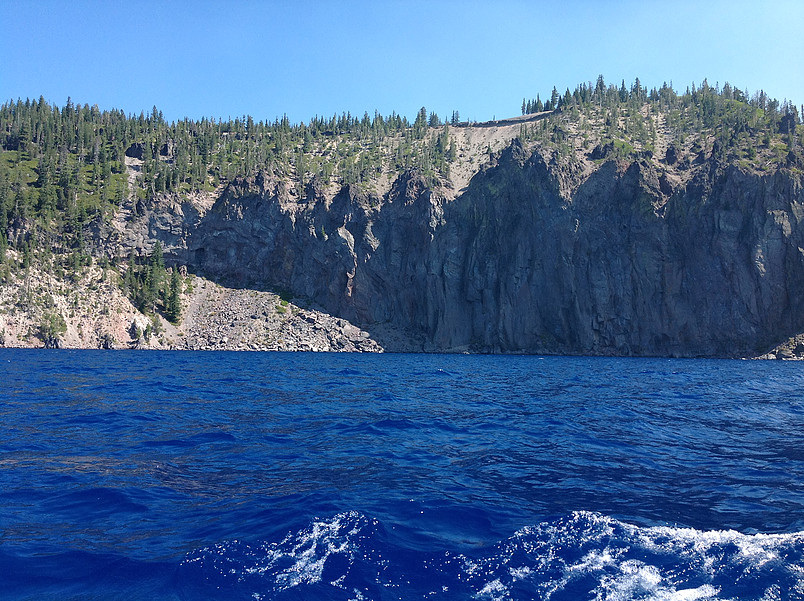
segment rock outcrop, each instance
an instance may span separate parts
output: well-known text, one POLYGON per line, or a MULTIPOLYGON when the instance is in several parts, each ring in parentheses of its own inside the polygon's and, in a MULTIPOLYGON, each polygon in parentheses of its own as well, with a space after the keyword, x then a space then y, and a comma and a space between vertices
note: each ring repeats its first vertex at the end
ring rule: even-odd
POLYGON ((347 186, 331 197, 313 182, 300 199, 284 178, 269 173, 233 181, 173 251, 178 259, 209 277, 245 285, 268 285, 304 298, 374 334, 387 349, 394 350, 394 343, 383 342, 381 332, 401 332, 402 350, 693 356, 744 356, 762 353, 780 341, 804 330, 804 201, 801 172, 785 167, 764 175, 721 160, 715 151, 691 167, 675 147, 662 162, 650 155, 624 162, 601 150, 602 160, 557 156, 556 152, 524 147, 516 140, 477 173, 465 189, 457 193, 444 186, 430 186, 414 171, 405 172, 383 196, 347 186))

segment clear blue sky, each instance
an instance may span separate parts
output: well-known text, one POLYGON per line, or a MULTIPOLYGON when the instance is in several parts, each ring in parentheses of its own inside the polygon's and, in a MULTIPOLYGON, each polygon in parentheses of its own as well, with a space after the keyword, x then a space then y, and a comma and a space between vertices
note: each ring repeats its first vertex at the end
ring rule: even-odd
POLYGON ((772 97, 804 104, 804 0, 753 1, 733 0, 647 0, 483 1, 225 1, 102 1, 3 0, 0 4, 0 101, 38 96, 62 106, 67 99, 135 113, 157 106, 168 119, 243 116, 272 120, 285 114, 294 122, 349 111, 356 115, 395 112, 413 118, 421 105, 445 118, 457 109, 462 117, 480 121, 519 114, 522 97, 548 96, 554 85, 561 91, 603 74, 607 82, 631 84, 637 76, 648 88, 670 81, 679 92, 707 77, 710 84, 728 82, 744 90, 764 90, 772 97))

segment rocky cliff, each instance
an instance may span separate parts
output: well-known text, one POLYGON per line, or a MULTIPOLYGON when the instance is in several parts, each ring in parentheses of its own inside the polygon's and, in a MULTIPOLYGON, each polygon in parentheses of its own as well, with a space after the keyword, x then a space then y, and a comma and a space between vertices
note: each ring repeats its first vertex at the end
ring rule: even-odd
POLYGON ((27 105, 0 108, 7 130, 0 147, 0 344, 188 348, 371 350, 686 356, 792 356, 804 354, 804 228, 802 133, 796 108, 707 86, 679 96, 668 87, 648 92, 636 85, 632 90, 582 86, 551 110, 483 124, 427 122, 422 113, 413 126, 396 117, 273 124, 128 122, 117 131, 96 123, 92 166, 84 165, 84 141, 68 143, 77 130, 54 113, 52 126, 63 129, 59 148, 17 124, 27 105))
POLYGON ((593 152, 561 157, 557 151, 513 142, 486 163, 460 191, 445 184, 430 186, 415 172, 406 172, 382 195, 347 186, 330 196, 312 182, 301 199, 293 194, 287 181, 269 172, 232 182, 175 251, 177 258, 207 276, 247 286, 259 284, 287 290, 382 337, 389 329, 406 333, 402 350, 693 356, 742 356, 759 354, 784 339, 804 330, 804 201, 801 171, 783 166, 761 173, 720 158, 717 147, 679 161, 675 147, 659 158, 649 155, 623 160, 593 152))

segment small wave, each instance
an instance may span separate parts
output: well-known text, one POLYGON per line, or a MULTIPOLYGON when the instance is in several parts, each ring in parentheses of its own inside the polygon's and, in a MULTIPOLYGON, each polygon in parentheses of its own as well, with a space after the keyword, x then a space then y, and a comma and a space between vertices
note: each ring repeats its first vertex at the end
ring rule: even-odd
POLYGON ((116 515, 122 513, 148 513, 148 507, 131 499, 129 495, 117 489, 98 487, 71 492, 49 498, 45 505, 50 512, 74 515, 83 520, 96 519, 105 516, 116 515))
POLYGON ((35 600, 84 601, 92 599, 146 599, 150 600, 167 599, 164 592, 170 589, 174 569, 170 562, 151 558, 147 560, 137 559, 121 554, 73 550, 45 556, 24 554, 16 555, 0 549, 0 601, 35 600))
POLYGON ((265 542, 254 545, 238 541, 227 542, 203 549, 188 556, 182 563, 180 569, 182 592, 190 598, 206 598, 214 590, 223 592, 219 598, 267 599, 296 587, 311 587, 318 590, 329 588, 340 591, 358 556, 365 553, 366 544, 374 537, 378 522, 355 512, 347 512, 326 520, 316 520, 308 528, 287 536, 279 543, 265 542))
POLYGON ((235 442, 236 438, 232 435, 226 432, 220 431, 211 431, 209 432, 205 432, 189 437, 192 441, 199 444, 221 442, 235 442))
POLYGON ((344 368, 337 371, 337 375, 348 376, 363 376, 364 372, 360 370, 356 369, 348 368, 344 368))
POLYGON ((448 552, 423 552, 407 548, 394 541, 380 522, 355 511, 319 520, 277 542, 248 543, 239 541, 226 542, 188 554, 179 569, 179 583, 186 598, 269 599, 300 598, 341 599, 473 599, 495 601, 526 599, 620 601, 775 600, 804 598, 804 533, 772 535, 662 527, 638 527, 598 514, 578 511, 564 518, 521 529, 513 537, 470 553, 448 552))

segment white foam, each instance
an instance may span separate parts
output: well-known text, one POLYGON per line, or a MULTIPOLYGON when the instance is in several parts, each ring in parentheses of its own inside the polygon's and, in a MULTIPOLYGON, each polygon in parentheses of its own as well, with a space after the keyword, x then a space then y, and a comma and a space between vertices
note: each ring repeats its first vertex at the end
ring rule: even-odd
POLYGON ((600 584, 594 592, 596 601, 630 601, 634 599, 643 599, 647 601, 691 601, 711 599, 715 599, 720 590, 708 584, 692 589, 678 589, 666 583, 658 568, 633 560, 628 560, 619 565, 615 574, 604 575, 600 580, 600 584))
POLYGON ((504 601, 511 598, 507 588, 498 578, 488 583, 473 597, 476 599, 492 601, 504 601))
POLYGON ((366 599, 364 595, 357 589, 353 589, 353 591, 354 597, 350 597, 348 601, 366 601, 366 599))
POLYGON ((509 568, 509 573, 514 580, 524 580, 528 578, 533 573, 533 569, 529 566, 523 566, 516 568, 509 568))
MULTIPOLYGON (((804 533, 749 535, 730 530, 716 531, 701 531, 690 528, 656 527, 643 528, 590 512, 576 512, 565 519, 522 529, 501 546, 493 558, 465 563, 468 576, 494 573, 494 563, 503 564, 511 581, 528 581, 538 588, 543 599, 547 599, 582 582, 589 583, 591 598, 601 601, 688 601, 727 600, 730 596, 719 597, 724 574, 737 578, 742 574, 749 579, 762 570, 786 581, 797 591, 804 588, 804 569, 789 557, 800 557, 804 533)), ((772 587, 766 590, 762 601, 778 601, 772 587)))
MULTIPOLYGON (((279 543, 269 543, 254 553, 256 564, 242 569, 243 574, 252 575, 272 575, 278 591, 285 590, 301 585, 321 582, 326 562, 335 555, 342 555, 346 557, 348 566, 353 564, 356 546, 353 537, 360 532, 360 514, 356 512, 341 513, 328 520, 317 520, 309 527, 296 533, 289 534, 279 543), (352 526, 347 529, 345 525, 351 520, 352 526), (290 565, 281 567, 289 561, 290 565)), ((342 574, 339 578, 332 582, 332 586, 341 587, 346 574, 342 574)))

